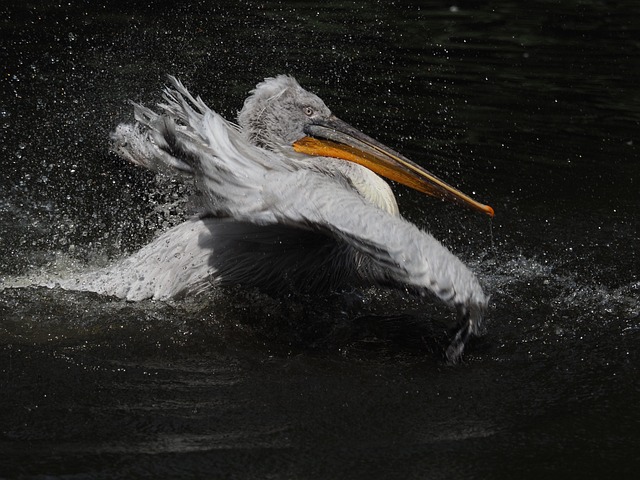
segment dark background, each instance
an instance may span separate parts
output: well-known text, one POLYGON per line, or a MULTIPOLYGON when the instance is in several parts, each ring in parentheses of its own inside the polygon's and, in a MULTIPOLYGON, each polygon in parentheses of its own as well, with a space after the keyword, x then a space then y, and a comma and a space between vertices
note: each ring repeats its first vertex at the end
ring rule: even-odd
POLYGON ((638 137, 640 117, 640 9, 635 2, 578 1, 490 2, 136 2, 27 2, 4 2, 0 13, 0 285, 22 287, 0 289, 0 477, 49 478, 185 477, 222 478, 579 478, 627 477, 637 472, 640 435, 638 359, 640 313, 638 269, 638 137), (52 273, 63 276, 102 266, 134 250, 190 214, 183 188, 126 164, 108 152, 109 134, 119 122, 132 120, 130 100, 154 105, 169 73, 177 76, 214 109, 232 120, 250 89, 265 76, 291 73, 308 89, 320 95, 336 114, 497 210, 493 221, 394 185, 403 215, 433 234, 471 265, 492 297, 486 336, 470 344, 464 363, 450 368, 441 361, 440 349, 446 340, 437 320, 452 315, 435 304, 379 289, 281 301, 256 292, 228 289, 185 301, 129 303, 96 295, 33 286, 52 273))

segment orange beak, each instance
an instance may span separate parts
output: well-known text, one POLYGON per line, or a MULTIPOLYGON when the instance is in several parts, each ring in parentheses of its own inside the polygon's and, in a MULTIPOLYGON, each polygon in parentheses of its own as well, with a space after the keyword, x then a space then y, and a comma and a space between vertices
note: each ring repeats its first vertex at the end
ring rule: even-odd
POLYGON ((456 189, 405 157, 367 136, 345 122, 332 115, 327 119, 317 120, 305 127, 304 131, 308 135, 294 142, 293 147, 295 151, 309 155, 338 158, 360 164, 382 176, 434 197, 460 204, 494 217, 494 211, 492 207, 478 202, 462 192, 456 189))

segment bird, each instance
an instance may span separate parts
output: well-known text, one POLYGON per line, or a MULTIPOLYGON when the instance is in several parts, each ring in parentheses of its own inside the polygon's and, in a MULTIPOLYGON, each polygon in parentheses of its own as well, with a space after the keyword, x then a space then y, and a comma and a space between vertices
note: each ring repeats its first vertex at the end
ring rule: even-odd
POLYGON ((112 134, 112 151, 129 162, 195 185, 204 206, 200 213, 165 232, 137 252, 111 267, 87 274, 60 285, 64 288, 94 291, 134 301, 149 298, 163 300, 201 293, 217 285, 238 285, 256 287, 270 293, 300 291, 312 293, 335 290, 345 286, 379 286, 399 289, 420 296, 433 296, 457 311, 457 321, 452 340, 444 355, 450 363, 458 362, 470 337, 479 335, 489 300, 474 273, 434 237, 402 217, 392 189, 382 176, 434 197, 458 203, 493 217, 494 209, 470 198, 417 164, 337 118, 319 97, 303 88, 293 76, 279 75, 265 79, 250 92, 234 124, 208 107, 201 97, 194 97, 178 78, 171 76, 156 110, 133 103, 135 123, 120 123, 112 134))

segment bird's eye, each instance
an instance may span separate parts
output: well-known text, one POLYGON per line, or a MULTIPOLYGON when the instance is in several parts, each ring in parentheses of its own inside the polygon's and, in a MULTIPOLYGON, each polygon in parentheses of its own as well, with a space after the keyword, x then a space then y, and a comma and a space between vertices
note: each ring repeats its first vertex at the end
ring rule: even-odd
POLYGON ((303 108, 303 111, 306 116, 312 116, 314 112, 313 108, 309 106, 307 106, 303 108))

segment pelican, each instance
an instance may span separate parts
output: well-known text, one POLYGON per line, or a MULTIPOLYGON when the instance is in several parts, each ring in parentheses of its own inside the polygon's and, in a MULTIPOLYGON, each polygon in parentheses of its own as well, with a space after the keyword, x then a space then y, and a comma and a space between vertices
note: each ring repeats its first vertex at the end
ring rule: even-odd
POLYGON ((390 187, 380 175, 441 199, 449 200, 493 216, 492 208, 477 202, 397 152, 385 146, 336 117, 319 97, 302 88, 292 76, 280 75, 260 82, 247 98, 234 125, 209 108, 200 97, 194 98, 179 80, 172 76, 156 111, 134 103, 135 124, 120 124, 112 135, 113 151, 134 164, 192 182, 204 200, 204 212, 169 230, 118 265, 86 275, 62 287, 89 290, 133 300, 149 298, 168 299, 203 291, 214 285, 251 285, 270 292, 331 290, 347 285, 393 287, 423 296, 431 294, 457 311, 457 330, 445 354, 451 363, 458 361, 470 336, 478 335, 488 299, 474 274, 434 237, 402 218, 390 187))

